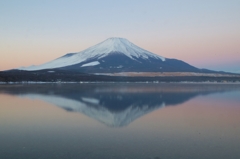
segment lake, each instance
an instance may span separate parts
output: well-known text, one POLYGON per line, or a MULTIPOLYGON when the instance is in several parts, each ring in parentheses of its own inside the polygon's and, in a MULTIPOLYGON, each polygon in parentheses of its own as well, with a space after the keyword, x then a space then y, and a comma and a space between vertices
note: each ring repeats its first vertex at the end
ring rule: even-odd
POLYGON ((240 158, 240 84, 177 84, 171 83, 167 84, 141 83, 96 83, 94 84, 24 84, 0 85, 0 158, 3 159, 236 159, 240 158))

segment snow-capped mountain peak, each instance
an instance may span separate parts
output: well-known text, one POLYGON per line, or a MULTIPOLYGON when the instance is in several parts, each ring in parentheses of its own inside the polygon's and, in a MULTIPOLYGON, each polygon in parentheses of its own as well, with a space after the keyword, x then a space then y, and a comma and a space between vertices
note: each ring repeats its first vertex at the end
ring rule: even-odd
POLYGON ((164 62, 165 58, 158 55, 152 53, 137 46, 126 39, 122 38, 114 37, 112 38, 110 38, 96 45, 78 53, 77 55, 80 56, 86 55, 88 57, 94 57, 96 56, 103 57, 113 52, 120 52, 124 54, 130 58, 143 58, 147 59, 149 56, 160 59, 164 62))
POLYGON ((151 58, 158 59, 164 61, 165 61, 165 58, 161 56, 155 54, 141 48, 132 43, 126 39, 122 38, 113 37, 113 38, 106 39, 106 40, 100 43, 82 51, 75 53, 70 53, 63 56, 54 60, 41 65, 28 67, 22 67, 17 69, 22 70, 37 70, 48 69, 59 68, 73 65, 81 63, 89 60, 95 58, 97 64, 97 60, 107 56, 110 54, 115 53, 119 53, 123 54, 133 60, 142 59, 146 59, 151 58))

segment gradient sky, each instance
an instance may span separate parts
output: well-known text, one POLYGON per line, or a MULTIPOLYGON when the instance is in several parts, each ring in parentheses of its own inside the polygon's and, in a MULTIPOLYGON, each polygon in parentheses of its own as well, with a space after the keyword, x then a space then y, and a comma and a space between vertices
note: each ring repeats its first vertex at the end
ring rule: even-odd
POLYGON ((81 51, 110 37, 121 37, 126 38, 135 44, 147 50, 168 58, 177 58, 197 67, 202 68, 235 72, 240 72, 240 0, 180 0, 164 0, 123 0, 119 1, 107 0, 92 0, 86 1, 64 0, 20 0, 0 0, 0 70, 3 70, 32 65, 38 65, 49 61, 59 57, 67 53, 81 51))

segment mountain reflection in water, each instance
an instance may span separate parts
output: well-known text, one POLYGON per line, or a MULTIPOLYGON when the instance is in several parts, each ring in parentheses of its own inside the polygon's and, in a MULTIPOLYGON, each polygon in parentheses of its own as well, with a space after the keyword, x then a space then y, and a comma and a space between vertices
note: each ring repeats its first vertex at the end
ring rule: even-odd
POLYGON ((219 85, 215 84, 44 84, 40 85, 17 85, 1 87, 0 92, 27 98, 41 100, 47 102, 71 112, 79 112, 97 120, 111 127, 119 127, 126 126, 138 118, 160 108, 167 106, 172 106, 181 104, 199 95, 206 95, 214 93, 236 90, 240 90, 240 85, 234 85, 224 84, 219 85))

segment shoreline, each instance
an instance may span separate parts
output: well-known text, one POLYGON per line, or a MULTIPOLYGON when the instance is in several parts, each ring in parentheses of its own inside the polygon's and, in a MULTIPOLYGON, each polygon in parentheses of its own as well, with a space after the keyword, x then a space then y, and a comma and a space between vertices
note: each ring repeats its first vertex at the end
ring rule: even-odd
POLYGON ((166 82, 160 81, 162 82, 156 81, 151 81, 141 82, 135 81, 137 82, 129 81, 117 81, 113 82, 107 81, 91 81, 69 82, 65 81, 67 82, 44 82, 26 81, 23 81, 19 82, 0 82, 0 86, 3 85, 21 84, 106 84, 117 84, 121 83, 125 84, 129 83, 132 84, 136 83, 136 84, 140 83, 141 84, 174 84, 240 84, 240 81, 236 82, 208 82, 210 81, 202 82, 188 81, 176 82, 168 81, 170 82, 166 82))

